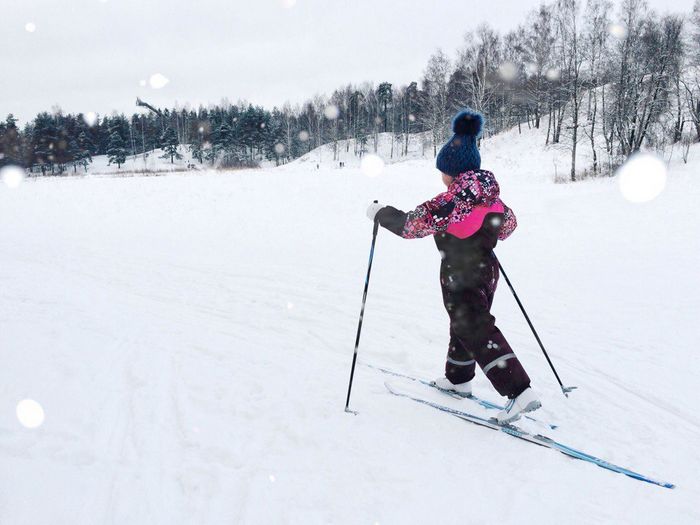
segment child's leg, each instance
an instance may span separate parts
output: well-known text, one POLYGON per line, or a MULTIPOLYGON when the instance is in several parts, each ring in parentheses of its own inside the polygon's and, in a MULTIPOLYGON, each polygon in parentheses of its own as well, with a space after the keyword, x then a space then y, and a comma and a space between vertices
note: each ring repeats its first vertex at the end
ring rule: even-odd
POLYGON ((530 379, 519 360, 499 329, 494 325, 488 336, 485 349, 477 353, 477 362, 496 390, 502 395, 511 399, 516 397, 530 386, 530 379))
POLYGON ((467 351, 452 329, 450 329, 450 340, 445 368, 445 377, 454 384, 460 384, 472 380, 475 374, 475 360, 473 354, 467 351))
MULTIPOLYGON (((458 350, 454 355, 467 356, 465 360, 474 359, 499 393, 510 398, 516 397, 530 385, 530 379, 501 332, 495 325, 495 319, 489 312, 495 286, 494 279, 485 279, 484 286, 480 289, 443 286, 443 296, 450 319, 451 339, 450 351, 452 347, 452 341, 456 340, 460 344, 454 345, 458 350)), ((451 381, 455 382, 451 377, 447 376, 451 381)))

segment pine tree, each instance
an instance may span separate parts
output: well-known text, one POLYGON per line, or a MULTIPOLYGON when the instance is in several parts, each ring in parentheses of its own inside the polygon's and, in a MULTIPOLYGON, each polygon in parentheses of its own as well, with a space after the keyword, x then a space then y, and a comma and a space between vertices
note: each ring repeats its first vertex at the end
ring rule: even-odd
POLYGON ((109 161, 109 164, 117 163, 119 169, 126 160, 126 150, 124 146, 124 142, 118 131, 116 130, 111 133, 107 149, 107 153, 109 161))
POLYGON ((42 171, 42 175, 45 175, 48 166, 53 174, 55 158, 54 150, 58 140, 58 133, 53 116, 46 112, 42 112, 35 119, 31 135, 31 164, 39 164, 42 171))
POLYGON ((75 137, 71 137, 68 141, 66 151, 67 156, 71 159, 71 163, 75 174, 77 171, 77 167, 79 164, 79 160, 81 153, 80 147, 78 141, 75 137))
POLYGON ((192 158, 198 160, 201 165, 203 161, 205 155, 204 146, 204 140, 203 136, 204 128, 203 126, 198 126, 198 129, 192 134, 192 138, 189 145, 189 149, 191 153, 192 158))
POLYGON ((88 163, 92 162, 92 158, 91 151, 94 148, 90 140, 85 131, 82 131, 78 137, 77 142, 77 152, 75 163, 82 166, 86 172, 88 163))
POLYGON ((5 163, 13 162, 18 163, 21 159, 21 155, 20 146, 21 144, 19 131, 16 125, 17 120, 12 114, 8 114, 5 122, 0 122, 0 167, 5 163))
POLYGON ((212 139, 212 145, 210 153, 210 156, 213 163, 217 161, 222 154, 225 157, 230 157, 232 146, 231 142, 232 134, 232 129, 226 122, 222 122, 220 126, 214 131, 212 139))
POLYGON ((67 165, 71 163, 74 159, 73 154, 76 150, 71 150, 71 141, 72 139, 67 128, 68 120, 60 115, 58 115, 56 119, 57 141, 55 142, 53 150, 54 160, 59 169, 59 173, 63 173, 67 165))
POLYGON ((172 127, 168 127, 161 136, 161 146, 165 153, 160 157, 165 159, 170 158, 172 164, 175 158, 179 160, 182 159, 182 155, 178 151, 178 140, 175 131, 172 127))
POLYGON ((201 165, 205 154, 203 147, 203 142, 197 137, 190 142, 189 149, 191 153, 192 158, 198 160, 201 165))

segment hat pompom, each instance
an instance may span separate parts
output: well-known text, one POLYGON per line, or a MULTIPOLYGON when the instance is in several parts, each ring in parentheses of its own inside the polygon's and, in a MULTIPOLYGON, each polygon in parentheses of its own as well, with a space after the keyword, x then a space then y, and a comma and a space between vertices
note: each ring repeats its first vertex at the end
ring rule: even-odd
POLYGON ((457 135, 461 135, 478 137, 483 127, 483 117, 480 113, 466 109, 461 111, 453 118, 452 125, 453 132, 457 135))

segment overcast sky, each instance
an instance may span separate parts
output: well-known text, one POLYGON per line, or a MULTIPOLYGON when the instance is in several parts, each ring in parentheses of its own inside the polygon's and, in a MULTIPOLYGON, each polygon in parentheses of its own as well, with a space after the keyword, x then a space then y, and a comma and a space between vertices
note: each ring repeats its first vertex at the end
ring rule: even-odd
MULTIPOLYGON (((487 21, 502 32, 515 27, 538 2, 534 0, 430 0, 0 0, 0 119, 12 112, 24 123, 40 111, 59 105, 65 112, 134 112, 137 95, 158 106, 218 103, 225 97, 233 102, 243 99, 269 107, 289 101, 299 102, 318 93, 327 93, 345 83, 390 81, 397 86, 419 78, 430 55, 439 47, 450 55, 461 45, 464 33, 487 21), (158 72, 170 81, 161 89, 153 89, 147 81, 158 72)), ((651 6, 663 11, 670 5, 675 12, 691 12, 693 0, 650 0, 651 6)))

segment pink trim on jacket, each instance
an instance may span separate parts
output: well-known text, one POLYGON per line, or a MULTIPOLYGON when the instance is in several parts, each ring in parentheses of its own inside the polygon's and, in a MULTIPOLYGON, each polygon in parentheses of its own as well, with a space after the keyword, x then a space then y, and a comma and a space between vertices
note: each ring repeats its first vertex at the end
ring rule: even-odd
POLYGON ((485 216, 489 213, 504 213, 505 208, 500 199, 489 206, 485 205, 478 205, 474 207, 470 213, 463 217, 461 221, 452 223, 447 227, 446 232, 461 239, 470 237, 480 229, 483 223, 485 216))

